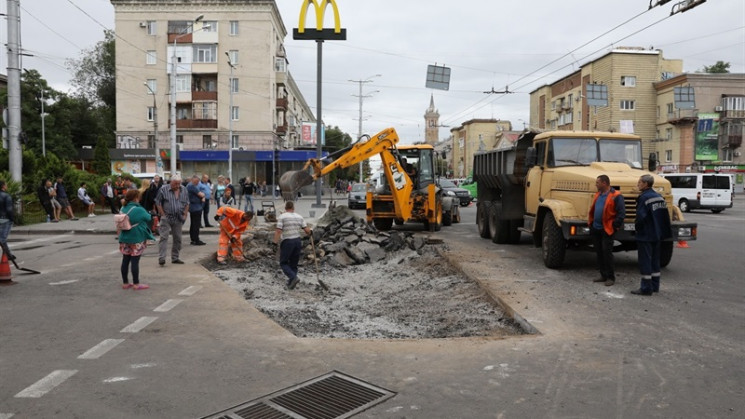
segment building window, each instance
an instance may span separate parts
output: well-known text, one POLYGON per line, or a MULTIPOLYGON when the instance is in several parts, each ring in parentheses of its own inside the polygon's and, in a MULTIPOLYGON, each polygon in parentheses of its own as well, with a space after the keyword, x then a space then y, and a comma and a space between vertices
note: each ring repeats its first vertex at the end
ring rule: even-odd
POLYGON ((216 21, 205 21, 203 22, 202 31, 205 32, 217 32, 218 28, 218 22, 216 21))
POLYGON ((239 120, 239 107, 237 106, 233 106, 231 109, 231 119, 235 121, 239 120))
POLYGON ((150 105, 147 109, 147 120, 152 122, 153 120, 154 122, 155 114, 155 108, 151 106, 150 105))
POLYGON ((155 36, 157 33, 157 23, 154 21, 147 21, 146 25, 147 27, 147 34, 153 36, 155 36))
POLYGON ((621 86, 630 87, 635 87, 636 85, 636 77, 634 76, 621 76, 621 86))
POLYGON ((278 72, 286 72, 286 62, 284 58, 276 58, 275 61, 275 71, 278 72))
POLYGON ((235 36, 239 34, 239 22, 237 21, 230 21, 230 29, 229 33, 231 36, 235 36))
POLYGON ((177 119, 181 120, 190 119, 189 109, 188 108, 184 108, 180 107, 182 108, 177 108, 177 119))
POLYGON ((672 140, 673 136, 673 129, 671 128, 667 128, 666 131, 666 140, 668 141, 672 140))
POLYGON ((573 94, 569 94, 567 97, 568 103, 568 107, 569 109, 573 109, 573 94))
POLYGON ((668 103, 667 106, 667 110, 668 118, 670 118, 673 116, 674 112, 674 110, 673 103, 668 103))
POLYGON ((463 138, 459 138, 459 148, 462 149, 464 148, 464 140, 463 138))
POLYGON ((146 64, 149 65, 155 65, 157 61, 157 57, 156 52, 155 50, 148 50, 146 54, 146 64))
POLYGON ((233 134, 235 135, 232 135, 231 148, 235 149, 239 148, 239 137, 237 134, 233 134))
POLYGON ((183 135, 176 135, 176 140, 177 144, 184 144, 184 140, 183 135))
POLYGON ((194 55, 194 63, 215 63, 217 54, 217 45, 194 45, 193 49, 194 55))
POLYGON ((238 50, 231 50, 228 52, 230 63, 234 65, 238 64, 238 50))
POLYGON ((551 104, 551 110, 556 110, 556 101, 552 101, 551 104))
POLYGON ((153 94, 157 93, 157 80, 155 79, 148 79, 146 82, 148 90, 148 92, 147 93, 152 95, 153 94))
POLYGON ((665 153, 665 161, 668 162, 672 162, 672 150, 666 150, 665 153))
POLYGON ((230 81, 230 92, 233 93, 238 93, 239 89, 239 80, 236 78, 231 78, 230 81))
POLYGON ((157 148, 156 140, 155 139, 155 135, 149 134, 147 137, 148 148, 157 148))
POLYGON ((193 111, 194 119, 198 119, 213 120, 217 119, 217 102, 193 102, 193 111))
POLYGON ((202 148, 205 149, 211 149, 212 147, 212 136, 210 135, 205 135, 201 136, 203 137, 202 141, 203 143, 202 148))
POLYGON ((191 74, 184 74, 182 75, 177 75, 175 79, 176 87, 176 92, 179 93, 191 92, 191 74))
POLYGON ((723 98, 722 102, 724 106, 722 107, 726 111, 734 111, 736 110, 740 111, 745 110, 745 97, 739 96, 732 96, 723 98))
POLYGON ((635 108, 635 101, 633 100, 621 100, 620 105, 620 109, 623 110, 634 110, 635 108))

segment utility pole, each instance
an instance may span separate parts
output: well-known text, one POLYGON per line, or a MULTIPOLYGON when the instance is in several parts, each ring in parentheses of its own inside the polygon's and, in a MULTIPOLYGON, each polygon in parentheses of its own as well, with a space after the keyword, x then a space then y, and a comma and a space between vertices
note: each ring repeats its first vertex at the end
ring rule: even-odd
POLYGON ((41 115, 42 129, 42 152, 44 157, 46 157, 45 136, 45 118, 47 115, 44 111, 44 92, 43 88, 40 83, 39 86, 40 90, 41 106, 41 112, 40 117, 41 115))
POLYGON ((9 167, 12 179, 17 182, 22 182, 22 156, 20 140, 21 124, 20 81, 20 0, 7 0, 8 41, 7 47, 8 53, 8 65, 7 69, 8 89, 8 122, 9 167))
POLYGON ((155 172, 162 177, 163 177, 162 163, 159 152, 158 141, 158 113, 156 97, 155 93, 148 84, 147 81, 143 83, 153 96, 153 104, 154 136, 153 134, 154 141, 153 146, 155 153, 155 172))
POLYGON ((229 120, 229 156, 228 175, 232 183, 234 181, 233 178, 232 167, 233 159, 232 155, 233 145, 233 98, 234 88, 233 73, 235 66, 232 62, 229 52, 225 52, 228 58, 228 63, 230 67, 230 78, 229 87, 230 91, 229 110, 228 114, 229 120))
MULTIPOLYGON (((363 115, 363 98, 372 97, 372 95, 363 95, 363 84, 373 82, 372 78, 381 77, 381 74, 375 74, 364 79, 358 80, 347 80, 351 82, 358 83, 359 87, 359 95, 351 95, 359 98, 359 103, 358 133, 357 139, 358 141, 362 137, 363 115)), ((359 181, 360 183, 364 182, 363 166, 363 162, 360 160, 359 167, 359 181)), ((372 93, 380 92, 376 90, 372 93)))

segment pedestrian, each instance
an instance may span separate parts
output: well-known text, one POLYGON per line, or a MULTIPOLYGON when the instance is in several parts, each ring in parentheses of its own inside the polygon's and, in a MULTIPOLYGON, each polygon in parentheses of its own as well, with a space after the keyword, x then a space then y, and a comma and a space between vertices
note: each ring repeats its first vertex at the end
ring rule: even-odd
POLYGON ((87 191, 87 186, 85 182, 82 182, 78 190, 77 194, 78 198, 87 209, 88 213, 88 217, 96 217, 95 210, 95 204, 88 194, 87 191))
POLYGON ((244 211, 249 211, 254 212, 253 200, 253 196, 256 190, 256 185, 252 182, 250 177, 247 177, 243 186, 242 192, 246 197, 246 201, 244 211))
POLYGON ((14 260, 15 258, 10 252, 7 242, 8 238, 14 219, 14 210, 13 199, 7 191, 8 186, 5 180, 0 180, 0 245, 2 248, 3 252, 10 261, 14 260))
POLYGON ((660 284, 660 255, 661 241, 672 238, 670 215, 664 198, 652 188, 655 179, 652 175, 646 174, 640 177, 637 185, 641 193, 637 200, 635 226, 635 234, 638 250, 638 262, 641 275, 641 284, 639 289, 630 291, 632 294, 649 296, 654 292, 659 292, 660 284))
POLYGON ((228 247, 230 247, 233 259, 237 262, 244 262, 243 249, 243 243, 240 236, 251 226, 249 224, 254 215, 252 211, 241 211, 226 205, 219 208, 214 218, 218 223, 220 230, 217 255, 217 263, 221 265, 225 265, 228 254, 228 247))
POLYGON ((116 207, 117 213, 124 199, 124 196, 127 190, 127 188, 121 176, 117 176, 117 180, 114 183, 114 188, 116 207))
POLYGON ((56 223, 60 221, 60 217, 62 209, 61 204, 57 201, 56 196, 56 190, 53 186, 51 180, 47 180, 46 185, 48 193, 50 197, 50 202, 52 206, 54 215, 50 222, 56 223))
POLYGON ((218 209, 222 207, 223 206, 229 206, 235 208, 236 206, 235 198, 231 195, 231 191, 230 189, 226 189, 223 195, 221 199, 220 197, 220 204, 218 208, 218 209))
POLYGON ((218 177, 217 184, 215 188, 214 196, 216 203, 218 209, 221 205, 221 199, 224 193, 225 189, 225 180, 224 176, 220 175, 218 177))
POLYGON ((111 213, 114 214, 118 213, 119 206, 115 203, 115 193, 114 188, 112 184, 111 179, 107 179, 106 182, 102 186, 100 191, 106 202, 110 207, 111 213))
POLYGON ((39 199, 41 204, 47 215, 47 222, 51 221, 54 217, 54 211, 51 202, 50 196, 47 187, 48 179, 44 178, 37 190, 37 195, 39 199))
POLYGON ((181 175, 173 174, 169 184, 159 189, 155 202, 160 219, 159 232, 159 266, 165 265, 169 236, 173 234, 173 242, 171 252, 171 262, 175 264, 184 264, 179 258, 182 242, 182 228, 189 211, 189 201, 188 194, 185 187, 181 184, 181 175))
POLYGON ((261 184, 260 189, 261 197, 265 197, 267 193, 267 188, 266 181, 262 181, 261 184))
POLYGON ((122 253, 121 274, 123 283, 121 288, 126 289, 132 288, 136 290, 149 289, 148 285, 139 283, 139 261, 147 246, 147 241, 155 239, 147 225, 151 221, 151 216, 140 204, 140 191, 136 189, 130 189, 125 194, 125 203, 120 212, 128 215, 131 226, 131 230, 123 230, 119 232, 120 253, 122 253), (132 285, 128 281, 128 274, 131 269, 132 277, 132 285))
POLYGON ((205 198, 203 202, 203 207, 202 211, 203 215, 204 225, 205 228, 214 227, 209 222, 210 201, 211 201, 213 196, 212 191, 212 184, 207 174, 203 174, 200 182, 198 186, 201 192, 205 194, 205 198))
POLYGON ((237 196, 236 191, 234 186, 232 185, 231 180, 229 177, 225 177, 225 188, 227 189, 231 189, 231 193, 233 197, 236 197, 237 196))
POLYGON ((312 233, 302 216, 294 212, 294 201, 287 201, 285 204, 285 212, 278 217, 274 237, 274 243, 279 244, 280 250, 280 267, 288 279, 286 284, 288 289, 293 290, 299 281, 297 275, 302 243, 300 233, 302 229, 308 236, 312 233))
POLYGON ((56 191, 58 201, 67 215, 69 220, 79 220, 75 216, 70 205, 64 184, 64 181, 62 177, 58 177, 56 182, 54 186, 56 191))
POLYGON ((207 197, 200 187, 200 179, 198 175, 194 174, 192 177, 191 182, 186 188, 188 193, 189 201, 190 227, 189 230, 191 245, 205 245, 206 243, 201 241, 199 237, 204 203, 207 197))
POLYGON ((156 174, 153 178, 151 184, 152 186, 154 183, 156 191, 157 190, 160 189, 164 184, 163 180, 160 175, 156 174))
POLYGON ((622 227, 625 216, 624 199, 620 192, 611 187, 609 177, 605 175, 599 175, 596 180, 596 187, 598 191, 595 195, 589 213, 588 222, 592 239, 592 243, 597 255, 597 263, 601 276, 592 282, 604 282, 606 286, 613 286, 615 281, 613 251, 614 235, 617 230, 622 227))
MULTIPOLYGON (((157 174, 150 183, 146 190, 141 190, 141 205, 151 214, 152 218, 150 225, 151 230, 154 234, 158 234, 159 226, 159 218, 157 208, 155 204, 155 200, 158 194, 161 185, 163 184, 160 178, 157 174)), ((146 183, 143 180, 143 187, 146 183)))

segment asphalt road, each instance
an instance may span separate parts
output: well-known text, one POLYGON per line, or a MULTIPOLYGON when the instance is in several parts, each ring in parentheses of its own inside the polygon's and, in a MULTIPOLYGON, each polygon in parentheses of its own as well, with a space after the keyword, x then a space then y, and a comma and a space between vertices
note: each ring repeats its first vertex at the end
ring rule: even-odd
POLYGON ((56 235, 15 237, 11 247, 23 256, 24 264, 45 274, 19 277, 20 285, 0 289, 0 418, 91 417, 195 418, 337 369, 399 393, 392 399, 363 413, 359 417, 424 418, 625 417, 742 417, 745 407, 745 285, 742 273, 745 256, 745 198, 737 196, 735 207, 717 215, 702 211, 685 215, 699 224, 699 239, 688 249, 676 249, 670 266, 663 271, 662 292, 649 298, 628 294, 638 283, 635 253, 617 254, 618 281, 612 288, 590 282, 596 275, 592 253, 571 253, 566 268, 552 271, 543 267, 539 251, 524 234, 520 245, 497 245, 477 236, 474 205, 463 210, 463 223, 444 228, 438 235, 446 244, 445 257, 538 329, 539 334, 505 339, 453 339, 418 341, 298 339, 272 323, 221 282, 193 263, 216 248, 214 235, 202 235, 209 247, 186 246, 181 256, 188 264, 159 267, 152 251, 143 262, 143 279, 154 287, 143 293, 119 289, 117 247, 113 235, 56 235))

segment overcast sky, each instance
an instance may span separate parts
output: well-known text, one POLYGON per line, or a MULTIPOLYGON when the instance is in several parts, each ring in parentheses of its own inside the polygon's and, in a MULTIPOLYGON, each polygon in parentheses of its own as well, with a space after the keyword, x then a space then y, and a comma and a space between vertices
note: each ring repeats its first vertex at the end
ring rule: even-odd
MULTIPOLYGON (((731 63, 731 73, 745 73, 745 0, 711 0, 687 12, 669 16, 674 1, 648 11, 649 0, 499 0, 379 0, 373 1, 337 0, 343 27, 347 28, 348 40, 324 42, 323 120, 329 125, 334 125, 355 136, 358 128, 358 84, 347 80, 372 79, 363 87, 364 102, 363 113, 364 133, 374 133, 388 126, 396 127, 404 143, 424 141, 424 115, 432 93, 441 118, 440 138, 447 138, 450 128, 473 118, 493 118, 511 121, 516 129, 522 129, 524 121, 529 121, 529 92, 566 75, 615 46, 637 46, 662 50, 666 59, 683 59, 685 72, 693 72, 720 60, 731 63), (426 65, 435 63, 452 68, 450 91, 425 89, 426 65), (493 89, 501 92, 506 86, 516 93, 507 95, 482 93, 493 89), (599 36, 616 27, 610 34, 599 36)), ((37 69, 55 89, 69 91, 70 72, 66 69, 65 59, 79 57, 80 50, 90 48, 103 38, 103 26, 113 29, 114 9, 108 0, 21 0, 22 47, 36 57, 24 57, 23 67, 37 69)), ((285 44, 292 73, 308 103, 316 112, 316 46, 314 41, 293 41, 291 32, 297 23, 302 0, 277 0, 288 33, 285 44)), ((7 25, 4 19, 0 39, 7 43, 7 25)), ((7 57, 2 54, 0 67, 7 68, 7 57)), ((0 9, 5 14, 7 2, 1 2, 0 9)), ((333 25, 328 17, 326 27, 333 25)))

